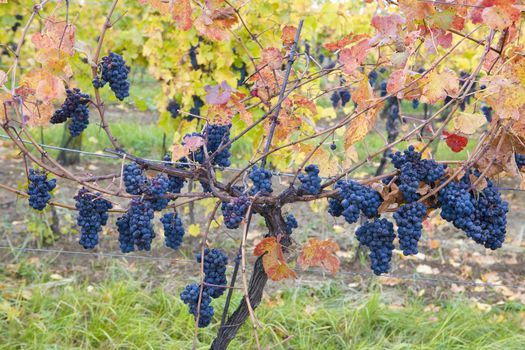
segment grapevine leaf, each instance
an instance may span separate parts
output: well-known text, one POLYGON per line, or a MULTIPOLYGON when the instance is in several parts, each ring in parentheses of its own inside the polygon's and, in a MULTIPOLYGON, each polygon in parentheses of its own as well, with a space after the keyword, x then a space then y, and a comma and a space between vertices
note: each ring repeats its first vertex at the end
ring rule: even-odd
POLYGON ((273 237, 267 237, 265 238, 255 246, 254 251, 254 255, 257 256, 261 256, 265 254, 273 254, 279 259, 284 258, 282 251, 276 237, 272 236, 273 237))
POLYGON ((520 57, 506 63, 500 70, 500 74, 480 79, 480 83, 487 86, 486 92, 482 93, 482 98, 492 107, 498 118, 505 119, 512 119, 519 120, 521 116, 525 115, 525 58, 521 57, 520 57))
POLYGON ((265 264, 265 259, 269 255, 265 255, 263 258, 263 265, 268 276, 274 281, 278 281, 289 278, 293 279, 297 278, 297 275, 285 262, 278 260, 274 263, 270 265, 265 264))
POLYGON ((339 56, 339 60, 343 65, 342 70, 347 74, 351 75, 355 73, 359 67, 364 61, 370 49, 370 44, 368 39, 363 39, 350 48, 345 48, 341 50, 339 56))
POLYGON ((393 94, 397 92, 397 96, 398 98, 402 98, 404 93, 403 94, 403 89, 406 85, 406 77, 407 73, 406 69, 398 69, 400 70, 393 71, 390 76, 387 83, 387 91, 389 94, 393 94))
POLYGON ((189 155, 190 152, 188 148, 183 145, 179 144, 173 144, 171 148, 171 154, 172 152, 171 159, 178 160, 185 157, 189 155))
POLYGON ((350 33, 339 40, 335 42, 327 43, 323 45, 327 50, 331 51, 335 51, 341 49, 345 47, 352 42, 353 34, 350 33))
POLYGON ((464 134, 471 135, 478 131, 480 127, 486 123, 486 119, 483 115, 479 114, 460 112, 453 118, 454 126, 455 130, 460 132, 464 134))
POLYGON ((34 91, 34 95, 37 100, 47 102, 56 99, 63 99, 65 96, 65 89, 63 81, 48 71, 43 69, 33 69, 24 76, 24 83, 34 91))
POLYGON ((296 278, 295 272, 289 268, 285 261, 281 246, 276 237, 266 237, 254 247, 254 256, 262 256, 263 264, 265 271, 270 278, 275 281, 281 280, 287 278, 296 278))
POLYGON ((339 270, 340 262, 335 254, 339 249, 338 244, 330 240, 319 240, 311 237, 303 247, 297 262, 305 269, 311 266, 316 266, 324 268, 334 274, 339 270))
POLYGON ((176 24, 178 28, 184 31, 191 29, 193 23, 192 18, 192 10, 190 0, 177 0, 174 4, 171 13, 172 13, 172 17, 176 24))
POLYGON ((252 122, 253 120, 252 114, 248 111, 242 102, 241 103, 242 99, 246 97, 246 95, 240 92, 234 92, 231 97, 230 101, 234 105, 238 112, 241 120, 248 124, 252 122))
POLYGON ((456 96, 459 90, 459 82, 456 73, 446 68, 443 72, 439 73, 435 70, 431 71, 429 74, 422 78, 420 82, 424 85, 422 91, 421 102, 433 104, 444 99, 447 95, 456 96))
POLYGON ((293 44, 295 37, 297 29, 295 26, 289 25, 285 25, 282 31, 281 38, 282 41, 285 46, 289 46, 293 44))
POLYGON ((434 6, 430 3, 418 0, 399 0, 398 5, 400 9, 406 17, 408 21, 412 22, 416 21, 420 21, 426 19, 432 20, 433 16, 431 16, 435 13, 434 6))
POLYGON ((486 148, 479 159, 477 160, 476 165, 479 170, 484 172, 489 177, 493 177, 503 172, 514 175, 517 175, 517 169, 514 156, 514 145, 512 141, 512 137, 506 133, 502 133, 491 142, 488 148, 486 148))
POLYGON ((204 89, 207 93, 205 97, 206 103, 214 105, 219 105, 226 104, 229 100, 232 92, 231 88, 225 80, 221 84, 213 86, 208 85, 204 86, 204 89))
POLYGON ((294 106, 297 108, 303 108, 307 109, 310 113, 314 115, 317 114, 317 108, 314 102, 307 97, 302 95, 294 95, 292 98, 294 106))
POLYGON ((192 152, 196 151, 205 144, 204 139, 200 136, 194 135, 196 136, 186 136, 184 139, 184 146, 188 148, 190 152, 192 152))
POLYGON ((468 142, 468 138, 455 134, 450 134, 444 130, 443 135, 444 138, 446 143, 453 152, 461 152, 466 146, 468 142))
POLYGON ((188 232, 190 236, 195 237, 199 236, 201 232, 200 225, 198 224, 192 224, 188 226, 188 232))
POLYGON ((202 34, 212 40, 220 41, 229 39, 229 34, 228 29, 237 22, 237 18, 234 9, 229 7, 225 8, 217 8, 213 7, 207 7, 202 10, 202 14, 195 20, 195 28, 202 34))
POLYGON ((494 30, 503 30, 511 26, 514 22, 518 20, 520 16, 520 10, 514 6, 516 4, 516 0, 482 0, 478 2, 478 7, 474 8, 471 13, 471 18, 473 23, 484 23, 494 30))
POLYGON ((38 50, 44 50, 53 49, 49 52, 57 52, 59 51, 64 54, 70 55, 74 55, 75 32, 76 30, 75 26, 71 24, 66 24, 64 21, 56 20, 53 16, 46 19, 42 32, 34 33, 31 39, 33 43, 38 50))
POLYGON ((279 49, 272 47, 268 48, 265 48, 262 53, 261 62, 261 64, 265 64, 267 65, 272 69, 280 69, 282 65, 283 57, 279 49))
POLYGON ((375 118, 370 119, 367 114, 361 114, 352 120, 349 124, 347 128, 345 133, 344 140, 345 149, 349 149, 351 146, 365 138, 365 137, 369 132, 372 128, 375 121, 375 118))
POLYGON ((376 29, 376 35, 370 40, 370 44, 373 45, 377 44, 381 45, 390 43, 396 40, 400 37, 399 32, 400 34, 401 26, 407 21, 400 15, 396 13, 390 15, 384 16, 374 15, 371 22, 372 26, 376 29))

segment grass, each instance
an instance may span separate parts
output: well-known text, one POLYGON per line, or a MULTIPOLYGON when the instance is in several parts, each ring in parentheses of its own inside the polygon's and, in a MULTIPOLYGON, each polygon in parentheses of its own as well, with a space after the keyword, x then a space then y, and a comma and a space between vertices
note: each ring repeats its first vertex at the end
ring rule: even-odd
MULTIPOLYGON (((261 345, 278 349, 505 349, 521 349, 525 343, 524 318, 524 307, 507 305, 492 308, 490 312, 482 312, 473 307, 470 302, 461 299, 436 301, 430 306, 423 300, 411 298, 401 306, 393 306, 376 291, 363 295, 348 292, 341 284, 332 283, 313 288, 286 289, 280 292, 272 292, 272 298, 264 300, 256 313, 263 327, 259 331, 261 345)), ((168 281, 170 287, 152 283, 140 283, 124 270, 115 266, 105 274, 107 279, 100 283, 93 283, 53 279, 47 270, 37 270, 26 264, 21 264, 15 274, 0 271, 0 349, 190 349, 193 337, 194 322, 177 295, 185 282, 168 281)), ((230 349, 255 349, 255 344, 251 328, 245 325, 231 345, 230 349)), ((198 349, 207 349, 218 327, 219 317, 215 316, 213 325, 200 331, 198 349)), ((213 303, 218 316, 224 301, 223 297, 213 303)))

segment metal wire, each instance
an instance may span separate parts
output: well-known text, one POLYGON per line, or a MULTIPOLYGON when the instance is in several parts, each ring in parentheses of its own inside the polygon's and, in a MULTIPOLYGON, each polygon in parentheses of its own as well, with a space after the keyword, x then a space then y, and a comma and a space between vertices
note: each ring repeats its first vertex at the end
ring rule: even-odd
POLYGON ((129 255, 114 253, 102 253, 79 251, 75 251, 56 249, 30 248, 22 247, 0 246, 0 249, 14 250, 27 252, 46 253, 63 254, 78 255, 98 257, 121 258, 125 258, 146 260, 167 261, 172 262, 191 263, 195 263, 195 260, 186 259, 182 259, 163 257, 146 256, 136 255, 129 255))
MULTIPOLYGON (((338 274, 347 276, 360 277, 364 277, 370 279, 398 279, 408 281, 415 281, 428 284, 436 285, 445 283, 496 288, 499 287, 505 287, 517 289, 525 289, 525 285, 503 284, 481 282, 453 279, 425 277, 417 274, 408 274, 396 275, 392 274, 379 276, 368 272, 338 271, 338 274)), ((128 255, 113 253, 98 253, 78 251, 74 251, 55 249, 31 248, 20 247, 0 246, 0 249, 23 251, 24 252, 44 253, 65 254, 80 255, 97 257, 120 258, 125 258, 158 261, 178 262, 192 264, 196 264, 195 260, 160 257, 133 255, 128 255)), ((313 269, 303 270, 295 269, 296 272, 310 273, 327 277, 326 271, 319 269, 313 269)), ((233 265, 228 265, 228 267, 233 267, 233 265)))

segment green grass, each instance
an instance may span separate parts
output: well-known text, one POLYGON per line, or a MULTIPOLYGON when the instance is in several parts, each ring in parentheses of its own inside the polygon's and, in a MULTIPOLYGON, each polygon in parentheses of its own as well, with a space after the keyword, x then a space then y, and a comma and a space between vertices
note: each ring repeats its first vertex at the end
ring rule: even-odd
MULTIPOLYGON (((134 122, 128 122, 119 121, 111 123, 110 127, 113 134, 121 144, 125 145, 127 150, 136 155, 141 157, 160 156, 162 151, 163 141, 163 131, 156 124, 141 124, 134 122)), ((111 148, 105 131, 96 125, 91 125, 83 132, 82 147, 82 151, 93 152, 99 152, 105 148, 111 148)), ((45 144, 56 145, 61 145, 64 128, 62 125, 53 125, 43 130, 43 140, 45 144)), ((33 128, 32 133, 38 142, 42 141, 41 136, 41 130, 33 128)), ((56 155, 58 151, 49 150, 50 154, 56 155)), ((171 146, 168 139, 167 147, 171 146)))
MULTIPOLYGON (((257 311, 258 318, 263 326, 259 331, 261 345, 275 349, 489 349, 522 349, 525 342, 525 332, 522 325, 524 307, 520 305, 495 307, 489 312, 482 312, 472 307, 468 301, 459 299, 433 302, 439 309, 429 310, 424 300, 410 299, 401 307, 393 307, 376 291, 362 297, 344 290, 340 284, 332 283, 313 288, 288 289, 282 292, 271 292, 272 298, 265 300, 257 311)), ((154 283, 139 283, 128 273, 118 268, 108 272, 105 281, 101 283, 55 281, 49 278, 49 272, 34 269, 22 264, 15 276, 0 273, 0 338, 0 349, 190 349, 193 337, 194 323, 185 306, 178 298, 178 293, 185 282, 176 283, 172 280, 165 286, 154 283)), ((244 325, 230 349, 255 349, 255 344, 251 328, 244 325)), ((218 327, 218 315, 211 326, 200 330, 199 349, 207 349, 218 327)), ((217 315, 221 313, 224 297, 213 302, 217 315)))

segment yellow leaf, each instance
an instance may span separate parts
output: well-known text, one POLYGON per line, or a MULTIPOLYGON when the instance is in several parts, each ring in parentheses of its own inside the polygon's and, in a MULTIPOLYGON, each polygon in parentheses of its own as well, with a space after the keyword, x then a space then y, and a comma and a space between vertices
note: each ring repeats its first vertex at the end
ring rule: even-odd
POLYGON ((423 84, 422 95, 420 101, 424 103, 428 103, 432 104, 444 99, 447 95, 452 96, 456 96, 459 90, 459 82, 456 73, 446 68, 443 72, 439 73, 435 70, 432 71, 421 80, 421 84, 423 84))
POLYGON ((188 233, 191 235, 189 236, 195 237, 199 236, 201 233, 201 229, 199 224, 192 224, 188 226, 188 233))
POLYGON ((486 120, 484 116, 480 114, 469 113, 461 112, 455 116, 454 121, 454 128, 461 133, 469 135, 473 134, 481 128, 486 122, 486 120))
POLYGON ((345 150, 349 149, 351 146, 360 141, 365 137, 372 128, 375 121, 375 116, 371 119, 365 114, 361 114, 352 120, 348 126, 345 133, 344 140, 345 150))

